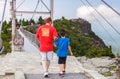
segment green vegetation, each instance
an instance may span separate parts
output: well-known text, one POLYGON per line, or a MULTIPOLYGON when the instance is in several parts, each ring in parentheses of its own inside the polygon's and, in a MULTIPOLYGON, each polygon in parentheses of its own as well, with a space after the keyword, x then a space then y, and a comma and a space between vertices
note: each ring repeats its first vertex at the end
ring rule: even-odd
MULTIPOLYGON (((88 28, 88 30, 84 30, 85 27, 90 27, 91 29, 90 22, 89 24, 86 20, 85 24, 84 22, 78 22, 66 19, 63 16, 61 19, 57 20, 54 21, 53 24, 57 30, 58 31, 62 28, 64 28, 66 31, 66 35, 69 39, 70 37, 71 45, 74 56, 86 56, 90 58, 95 57, 107 56, 114 57, 114 55, 113 55, 111 50, 111 46, 108 46, 110 47, 104 45, 104 43, 99 37, 95 35, 95 33, 91 31, 92 30, 88 28)), ((3 24, 2 35, 3 44, 5 47, 5 51, 6 53, 11 51, 10 45, 11 37, 11 22, 7 23, 6 20, 3 24)), ((36 31, 39 25, 40 25, 44 23, 42 18, 40 16, 37 22, 36 22, 32 19, 30 20, 25 20, 27 21, 23 20, 25 19, 17 21, 16 19, 17 24, 21 24, 21 22, 23 26, 30 25, 31 23, 33 24, 37 24, 37 27, 31 27, 33 28, 29 27, 25 28, 27 30, 33 33, 36 33, 36 31)))
POLYGON ((67 33, 66 34, 68 35, 65 35, 71 39, 71 44, 72 50, 75 56, 86 56, 90 58, 95 57, 108 56, 112 57, 114 56, 111 51, 111 47, 104 46, 104 45, 102 46, 99 44, 103 43, 99 37, 94 34, 94 32, 90 31, 88 35, 86 37, 85 34, 81 28, 77 26, 85 27, 86 24, 75 22, 74 22, 70 20, 68 20, 63 17, 62 18, 61 20, 56 20, 54 21, 54 25, 56 28, 58 32, 61 28, 64 28, 65 29, 67 33), (98 44, 94 43, 97 42, 98 42, 98 44), (85 26, 82 26, 83 25, 85 26))
POLYGON ((113 75, 110 73, 101 73, 102 75, 106 77, 111 76, 113 75))
POLYGON ((3 24, 1 37, 3 42, 4 49, 5 49, 3 54, 5 54, 9 52, 11 52, 11 47, 10 43, 11 39, 11 22, 7 23, 8 22, 4 21, 3 24))
POLYGON ((116 66, 113 66, 109 67, 109 70, 112 71, 116 69, 116 66))

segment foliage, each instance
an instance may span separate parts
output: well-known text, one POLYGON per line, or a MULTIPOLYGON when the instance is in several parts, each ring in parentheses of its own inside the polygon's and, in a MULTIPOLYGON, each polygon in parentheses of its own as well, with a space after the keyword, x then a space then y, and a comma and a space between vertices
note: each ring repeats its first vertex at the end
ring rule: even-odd
POLYGON ((44 24, 44 21, 41 16, 40 16, 38 20, 37 24, 41 24, 40 25, 44 24))
POLYGON ((116 66, 112 66, 108 68, 110 69, 108 70, 113 71, 114 70, 115 72, 116 66))
MULTIPOLYGON (((111 50, 111 46, 109 47, 105 46, 101 39, 96 35, 95 34, 95 33, 90 30, 87 35, 86 35, 85 31, 87 30, 83 30, 84 28, 84 27, 88 26, 88 27, 91 25, 87 23, 89 22, 75 22, 71 20, 65 19, 67 18, 62 17, 61 19, 57 20, 56 19, 53 23, 53 26, 57 29, 58 33, 60 29, 64 28, 66 31, 66 37, 70 38, 71 44, 72 49, 74 56, 86 56, 90 58, 95 57, 107 56, 114 57, 114 56, 111 50)), ((10 25, 11 27, 11 21, 7 23, 6 20, 3 24, 2 35, 3 44, 5 47, 5 52, 10 52, 11 50, 9 41, 10 42, 11 40, 11 32, 10 27, 11 29, 10 25)), ((41 16, 40 16, 37 22, 35 22, 32 18, 31 20, 27 20, 23 19, 18 21, 19 20, 16 20, 17 24, 22 24, 23 26, 30 25, 32 23, 36 23, 42 25, 40 24, 44 24, 44 22, 41 16)), ((31 31, 29 32, 35 33, 38 27, 38 26, 36 27, 27 27, 26 30, 31 31)))
POLYGON ((104 76, 107 77, 112 76, 112 74, 110 73, 100 73, 104 76))
MULTIPOLYGON (((82 29, 77 27, 79 26, 80 24, 82 28, 83 27, 86 25, 87 24, 77 23, 79 22, 74 22, 70 20, 68 20, 63 17, 61 17, 63 18, 59 20, 55 20, 54 23, 55 28, 56 26, 57 31, 58 31, 63 28, 66 30, 66 35, 67 33, 66 37, 69 37, 71 40, 71 44, 72 50, 75 56, 86 56, 90 58, 95 57, 107 56, 114 57, 114 55, 112 53, 111 48, 103 45, 104 46, 97 45, 93 42, 100 40, 101 40, 99 37, 94 34, 94 32, 90 31, 87 37, 85 36, 83 30, 80 30, 82 29), (81 25, 83 25, 85 25, 83 26, 81 25)), ((98 42, 101 43, 101 41, 98 42)))
POLYGON ((11 48, 10 44, 11 38, 11 29, 9 28, 11 28, 9 24, 11 24, 9 21, 8 25, 6 21, 4 21, 3 24, 2 32, 1 37, 3 42, 4 50, 4 54, 10 52, 11 52, 11 48))

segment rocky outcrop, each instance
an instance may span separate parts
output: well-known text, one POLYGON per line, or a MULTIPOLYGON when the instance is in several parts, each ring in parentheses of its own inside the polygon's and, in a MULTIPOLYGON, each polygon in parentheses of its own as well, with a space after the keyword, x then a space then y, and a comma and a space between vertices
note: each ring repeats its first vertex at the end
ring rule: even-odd
POLYGON ((87 21, 81 18, 77 18, 79 19, 71 19, 71 21, 79 23, 78 24, 78 29, 82 30, 84 34, 84 37, 92 39, 90 40, 94 42, 91 43, 98 47, 105 47, 106 46, 102 39, 100 38, 96 35, 95 34, 92 30, 91 28, 91 24, 87 21), (90 37, 91 33, 92 34, 96 36, 94 38, 90 37))
POLYGON ((109 79, 115 79, 116 75, 115 77, 116 73, 115 75, 116 65, 116 60, 114 58, 106 57, 96 58, 92 58, 90 59, 84 56, 83 57, 79 57, 77 58, 79 62, 81 62, 83 67, 87 69, 90 69, 98 71, 99 73, 104 75, 105 76, 109 79))
POLYGON ((91 31, 91 24, 87 21, 83 19, 79 18, 77 19, 71 19, 71 21, 76 22, 78 22, 79 23, 78 28, 82 30, 85 34, 86 35, 90 33, 91 31))

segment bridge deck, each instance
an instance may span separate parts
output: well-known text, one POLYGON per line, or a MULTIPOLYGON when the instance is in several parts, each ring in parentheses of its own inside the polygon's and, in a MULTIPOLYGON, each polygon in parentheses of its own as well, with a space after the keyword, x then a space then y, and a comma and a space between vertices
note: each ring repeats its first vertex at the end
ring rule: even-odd
MULTIPOLYGON (((87 77, 83 74, 79 73, 78 73, 68 73, 63 77, 62 78, 63 79, 91 79, 87 77)), ((26 74, 25 77, 25 79, 45 79, 42 74, 26 74)), ((48 79, 61 79, 61 78, 58 74, 50 74, 50 78, 48 79)))
MULTIPOLYGON (((44 73, 41 62, 41 57, 40 57, 38 48, 35 48, 35 46, 31 44, 29 40, 27 38, 23 38, 26 40, 24 40, 26 45, 25 48, 26 46, 28 47, 24 49, 29 51, 27 51, 17 52, 17 51, 6 55, 2 60, 1 58, 0 71, 0 75, 4 75, 6 73, 15 73, 15 79, 44 79, 43 76, 43 71, 44 73), (25 73, 25 77, 21 77, 24 76, 23 73, 24 75, 25 73), (28 48, 29 46, 29 50, 28 48)), ((68 56, 67 61, 66 75, 65 76, 63 79, 90 79, 92 78, 88 78, 85 74, 82 74, 86 71, 82 66, 77 60, 74 56, 68 56)), ((54 54, 53 59, 51 62, 50 68, 49 69, 49 73, 51 74, 49 79, 59 79, 60 77, 58 76, 59 70, 59 65, 57 63, 58 58, 57 58, 56 54, 54 54)), ((89 69, 90 74, 98 74, 93 77, 96 79, 106 79, 104 78, 100 75, 93 71, 91 72, 89 69)))

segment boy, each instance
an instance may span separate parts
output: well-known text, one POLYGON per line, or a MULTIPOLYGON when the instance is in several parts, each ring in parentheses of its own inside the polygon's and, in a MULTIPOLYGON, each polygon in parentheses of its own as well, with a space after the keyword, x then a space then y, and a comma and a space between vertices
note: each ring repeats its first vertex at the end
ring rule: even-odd
POLYGON ((66 60, 68 53, 68 48, 71 55, 73 55, 70 45, 70 41, 68 37, 67 39, 65 36, 65 30, 63 29, 61 29, 59 33, 60 37, 60 39, 59 37, 55 43, 58 48, 57 54, 58 58, 58 62, 60 69, 60 73, 59 74, 62 78, 64 76, 66 67, 66 60))

